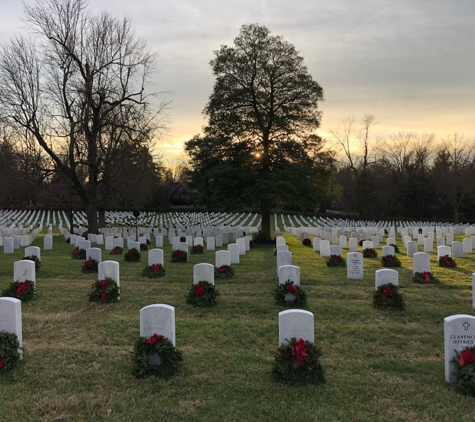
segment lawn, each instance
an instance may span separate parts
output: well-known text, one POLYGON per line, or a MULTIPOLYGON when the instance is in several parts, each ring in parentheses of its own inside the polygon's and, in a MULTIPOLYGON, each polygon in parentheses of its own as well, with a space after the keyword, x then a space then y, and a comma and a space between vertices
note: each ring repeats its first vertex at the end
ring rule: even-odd
MULTIPOLYGON (((171 248, 166 239, 164 249, 166 275, 157 281, 141 278, 147 254, 142 254, 142 263, 130 263, 103 250, 102 258, 120 261, 121 297, 120 303, 104 305, 89 302, 87 294, 96 276, 80 274, 82 262, 71 258, 72 247, 56 232, 53 251, 42 251, 42 266, 37 275, 37 296, 32 301, 22 304, 24 359, 17 369, 0 377, 1 421, 287 421, 470 421, 474 419, 475 399, 457 395, 444 380, 443 318, 453 314, 474 314, 471 301, 471 275, 475 268, 474 257, 457 258, 457 269, 438 268, 436 254, 431 254, 431 271, 441 282, 437 285, 420 285, 412 283, 412 260, 406 257, 400 237, 398 243, 400 250, 399 284, 406 302, 406 311, 375 310, 372 306, 374 271, 381 268, 380 259, 364 259, 364 280, 347 280, 345 268, 327 268, 324 259, 289 233, 283 233, 293 255, 293 264, 301 267, 301 285, 307 293, 307 309, 315 316, 315 340, 323 353, 321 361, 326 371, 327 383, 319 386, 291 387, 274 381, 271 376, 273 356, 278 346, 278 312, 284 310, 274 304, 273 290, 277 282, 275 248, 271 245, 256 245, 234 266, 235 276, 232 280, 216 280, 216 286, 220 294, 218 306, 208 309, 196 309, 185 303, 185 296, 192 283, 193 265, 202 262, 214 263, 214 251, 205 251, 203 255, 190 255, 189 263, 170 263, 171 248), (139 309, 155 302, 175 306, 177 347, 183 352, 184 361, 178 375, 168 380, 154 378, 136 379, 132 374, 132 350, 139 333, 139 309)), ((13 280, 13 262, 23 257, 23 248, 11 255, 0 254, 0 288, 4 290, 13 280)), ((40 235, 33 244, 42 247, 44 238, 40 235)))

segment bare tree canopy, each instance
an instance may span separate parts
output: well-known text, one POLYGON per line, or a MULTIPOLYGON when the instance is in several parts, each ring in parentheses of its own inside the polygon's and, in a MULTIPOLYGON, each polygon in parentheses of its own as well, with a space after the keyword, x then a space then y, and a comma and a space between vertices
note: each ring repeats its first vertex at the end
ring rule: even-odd
POLYGON ((34 6, 25 6, 24 26, 33 33, 33 38, 19 37, 2 46, 0 61, 0 99, 3 105, 0 117, 11 126, 26 133, 26 139, 39 145, 49 158, 47 171, 63 173, 87 210, 89 231, 98 232, 97 209, 108 199, 100 192, 108 192, 108 186, 101 189, 101 185, 110 184, 114 168, 121 165, 121 156, 141 156, 148 144, 164 125, 163 117, 167 102, 159 94, 151 94, 147 90, 151 77, 156 70, 157 55, 149 51, 145 40, 136 36, 128 19, 119 20, 106 13, 95 15, 89 12, 85 0, 38 0, 34 6))

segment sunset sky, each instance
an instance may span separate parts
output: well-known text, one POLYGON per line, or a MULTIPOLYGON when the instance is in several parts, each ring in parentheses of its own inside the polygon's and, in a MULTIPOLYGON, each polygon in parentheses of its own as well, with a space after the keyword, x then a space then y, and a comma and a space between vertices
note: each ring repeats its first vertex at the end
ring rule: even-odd
MULTIPOLYGON (((212 90, 214 81, 209 64, 215 50, 223 44, 231 45, 242 24, 257 23, 268 27, 274 35, 280 35, 293 44, 304 58, 310 74, 324 89, 325 101, 319 104, 324 116, 319 134, 323 136, 343 118, 354 116, 358 118, 367 113, 376 115, 378 123, 372 132, 373 138, 387 138, 400 131, 434 132, 440 141, 456 132, 468 139, 475 139, 475 0, 321 0, 317 1, 259 0, 91 0, 89 4, 94 11, 109 11, 117 18, 129 17, 139 36, 147 40, 151 50, 159 50, 161 71, 155 82, 157 91, 171 91, 174 97, 168 117, 171 121, 169 133, 157 146, 168 160, 181 156, 183 142, 200 132, 204 122, 202 111, 212 90)), ((19 19, 24 14, 21 0, 0 0, 0 43, 21 32, 19 19)), ((34 4, 34 0, 26 0, 26 4, 34 4)))

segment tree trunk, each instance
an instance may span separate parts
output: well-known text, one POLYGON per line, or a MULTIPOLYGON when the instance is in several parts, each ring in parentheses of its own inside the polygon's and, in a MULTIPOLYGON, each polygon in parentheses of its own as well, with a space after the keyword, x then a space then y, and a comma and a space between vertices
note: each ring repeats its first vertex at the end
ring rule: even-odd
POLYGON ((458 207, 456 203, 454 201, 453 205, 454 215, 454 223, 458 223, 459 218, 458 213, 458 207))
POLYGON ((97 208, 97 204, 95 200, 90 200, 87 206, 87 213, 88 229, 88 233, 97 234, 99 233, 98 228, 97 208))
POLYGON ((261 201, 261 207, 260 205, 262 216, 262 222, 261 231, 264 235, 270 239, 271 239, 270 217, 270 203, 266 201, 261 201))
POLYGON ((105 215, 105 211, 104 207, 100 207, 99 210, 99 228, 105 228, 106 224, 105 215))

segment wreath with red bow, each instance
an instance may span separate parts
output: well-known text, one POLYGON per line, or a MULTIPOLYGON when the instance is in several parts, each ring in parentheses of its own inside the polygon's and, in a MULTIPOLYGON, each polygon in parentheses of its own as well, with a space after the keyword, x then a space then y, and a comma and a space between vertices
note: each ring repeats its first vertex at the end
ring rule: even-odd
POLYGON ((464 349, 461 353, 456 352, 456 356, 452 361, 455 367, 453 373, 455 377, 454 388, 461 394, 469 396, 475 396, 475 347, 474 347, 464 349))
POLYGON ((377 258, 378 256, 378 255, 377 251, 373 248, 365 248, 363 251, 363 257, 366 258, 377 258))
POLYGON ((456 267, 456 263, 455 260, 447 255, 443 256, 442 255, 439 259, 439 266, 441 267, 450 268, 454 268, 456 267))
POLYGON ((191 253, 194 254, 202 254, 204 253, 204 249, 202 245, 199 244, 194 246, 191 249, 191 253))
POLYGON ((98 261, 93 259, 90 256, 89 259, 85 261, 82 268, 82 272, 87 274, 92 273, 97 273, 98 271, 98 261))
POLYGON ((424 284, 433 283, 438 283, 438 279, 433 276, 431 272, 425 271, 427 272, 417 272, 413 274, 413 282, 424 284))
POLYGON ((26 280, 22 282, 14 282, 10 284, 10 286, 3 290, 2 295, 4 297, 12 297, 21 300, 22 302, 26 302, 34 298, 36 293, 35 285, 34 281, 26 280))
POLYGON ((77 247, 72 251, 71 255, 73 259, 80 259, 85 260, 86 258, 86 251, 85 249, 81 249, 78 247, 77 247))
POLYGON ((302 307, 306 306, 307 301, 307 297, 305 291, 298 285, 294 284, 294 281, 288 280, 284 283, 278 285, 274 291, 274 298, 277 305, 288 307, 302 307), (294 295, 295 299, 291 300, 287 300, 286 298, 288 294, 294 295))
POLYGON ((183 361, 182 352, 177 349, 168 338, 156 333, 149 337, 140 337, 137 341, 134 347, 133 356, 134 368, 133 373, 138 378, 148 375, 154 375, 167 378, 177 373, 179 369, 179 363, 183 361), (158 355, 161 363, 157 364, 151 363, 152 356, 158 355))
POLYGON ((234 270, 231 266, 225 265, 223 265, 218 268, 216 266, 214 271, 215 275, 215 278, 230 278, 234 277, 234 270))
POLYGON ((342 256, 340 255, 329 255, 331 256, 327 259, 326 264, 329 267, 346 267, 346 262, 342 256))
POLYGON ((100 280, 98 280, 92 284, 91 292, 89 294, 89 301, 93 302, 104 303, 113 303, 118 301, 120 292, 119 287, 115 281, 111 278, 107 278, 100 280))
POLYGON ((212 307, 216 305, 219 294, 214 285, 206 281, 200 281, 196 284, 192 284, 192 286, 185 297, 186 297, 186 302, 193 305, 197 307, 212 307))
POLYGON ((172 253, 171 258, 171 262, 187 262, 188 257, 187 256, 187 252, 179 250, 174 250, 172 253))
POLYGON ((20 361, 21 357, 20 351, 23 349, 20 346, 18 338, 16 334, 4 331, 0 331, 0 373, 9 371, 15 368, 20 361))
POLYGON ((401 265, 401 261, 394 255, 386 255, 382 257, 381 262, 382 266, 385 267, 400 267, 401 265))
POLYGON ((320 384, 326 382, 325 372, 319 360, 321 356, 321 351, 314 343, 293 337, 290 340, 286 339, 288 343, 279 347, 275 355, 275 362, 272 371, 273 376, 277 380, 296 385, 301 384, 320 384))
POLYGON ((117 246, 113 248, 110 253, 112 255, 122 255, 123 253, 123 248, 122 248, 118 246, 117 246))
POLYGON ((405 307, 405 303, 402 295, 399 291, 399 287, 391 283, 387 283, 379 286, 375 291, 373 295, 373 306, 376 308, 395 309, 399 309, 403 310, 405 307))
POLYGON ((141 258, 141 253, 135 248, 131 248, 125 255, 124 253, 124 258, 126 262, 139 262, 141 258))
POLYGON ((142 277, 155 278, 159 278, 164 276, 165 274, 165 269, 163 265, 161 264, 152 264, 152 265, 145 267, 142 273, 142 277))

